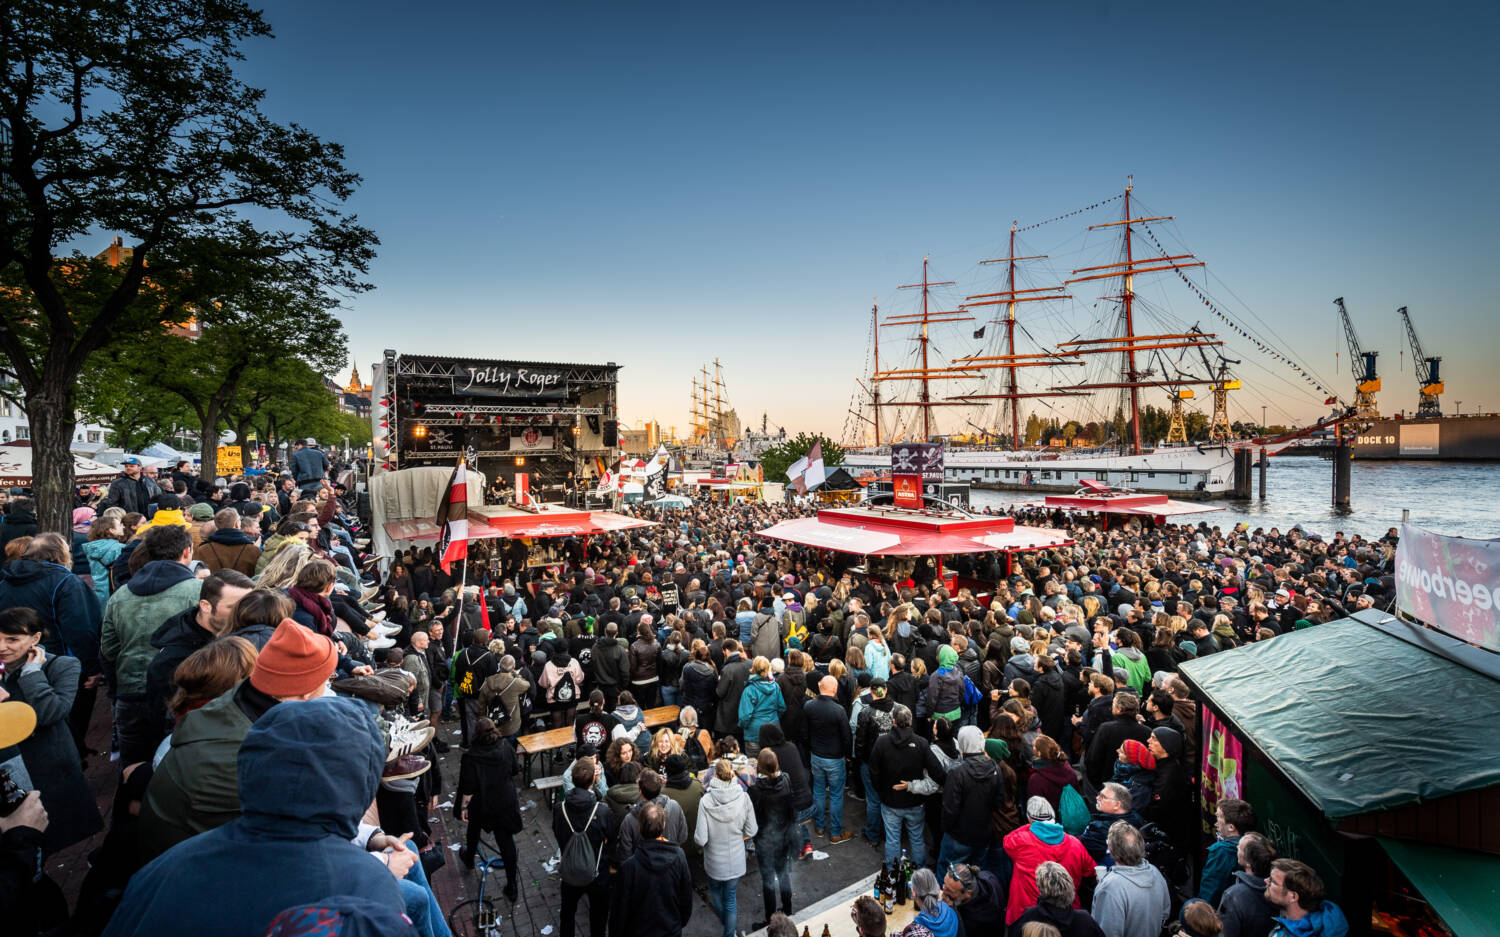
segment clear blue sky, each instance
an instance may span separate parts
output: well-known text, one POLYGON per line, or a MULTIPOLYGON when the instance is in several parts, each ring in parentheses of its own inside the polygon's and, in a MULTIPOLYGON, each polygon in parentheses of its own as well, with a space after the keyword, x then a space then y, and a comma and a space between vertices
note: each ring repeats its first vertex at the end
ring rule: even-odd
MULTIPOLYGON (((1385 411, 1414 406, 1416 392, 1395 308, 1410 305, 1429 354, 1443 354, 1448 406, 1500 408, 1495 289, 1500 57, 1492 49, 1500 19, 1493 4, 960 3, 506 3, 271 0, 265 10, 278 38, 250 45, 243 75, 269 91, 268 111, 347 145, 349 163, 366 178, 352 205, 384 241, 371 275, 376 286, 344 315, 362 375, 383 350, 622 363, 622 418, 686 426, 690 375, 717 355, 741 417, 838 434, 865 358, 871 297, 900 312, 927 253, 936 278, 961 282, 955 296, 1001 288, 979 259, 1002 255, 1011 219, 1027 224, 1118 194, 1130 172, 1146 208, 1178 218, 1166 229, 1208 262, 1210 292, 1263 336, 1274 331, 1346 397, 1352 384, 1331 299, 1345 296, 1366 345, 1381 350, 1385 411)), ((1258 419, 1261 404, 1306 418, 1320 401, 1269 376, 1291 373, 1239 343, 1229 353, 1248 360, 1233 417, 1258 419)), ((1118 205, 1026 233, 1027 253, 1053 253, 1058 270, 1114 260, 1101 236, 1083 237, 1083 224, 1118 218, 1118 205)), ((1214 324, 1186 291, 1139 285, 1171 318, 1214 324)), ((1032 319, 1039 338, 1057 340, 1098 298, 1083 290, 1076 305, 1032 319)))

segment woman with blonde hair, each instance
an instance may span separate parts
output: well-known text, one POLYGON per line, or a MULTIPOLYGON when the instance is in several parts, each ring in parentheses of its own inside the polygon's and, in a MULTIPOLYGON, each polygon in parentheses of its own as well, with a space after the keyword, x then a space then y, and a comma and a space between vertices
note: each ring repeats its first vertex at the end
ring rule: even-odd
POLYGON ((666 760, 674 754, 683 754, 685 749, 684 737, 667 727, 663 727, 654 734, 648 750, 643 756, 642 763, 663 776, 667 773, 665 767, 666 760))
POLYGON ((316 557, 307 546, 299 544, 288 544, 276 553, 255 578, 259 587, 270 589, 286 589, 294 584, 303 567, 316 557))
POLYGON ((738 724, 744 733, 746 752, 752 756, 759 751, 760 726, 777 721, 786 708, 786 702, 777 683, 772 679, 770 662, 766 657, 758 656, 752 660, 750 674, 741 695, 738 712, 738 724))

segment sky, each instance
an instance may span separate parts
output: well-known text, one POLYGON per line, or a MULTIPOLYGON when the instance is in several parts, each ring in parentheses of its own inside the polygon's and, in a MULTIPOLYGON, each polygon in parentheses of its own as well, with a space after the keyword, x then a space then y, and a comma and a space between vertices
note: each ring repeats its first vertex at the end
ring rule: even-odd
MULTIPOLYGON (((1231 396, 1231 419, 1307 420, 1323 410, 1314 382, 1350 398, 1353 383, 1333 297, 1344 296, 1365 347, 1380 351, 1383 411, 1414 407, 1417 388, 1396 307, 1409 305, 1427 353, 1444 357, 1445 410, 1500 409, 1493 271, 1497 249, 1500 60, 1491 49, 1500 17, 1494 4, 1284 3, 543 3, 268 0, 264 9, 277 38, 248 43, 241 77, 267 90, 266 111, 343 144, 363 183, 349 205, 382 239, 368 291, 342 313, 363 378, 384 350, 524 360, 619 362, 621 420, 687 427, 691 377, 704 362, 721 361, 730 401, 745 421, 843 436, 857 380, 868 371, 871 301, 884 312, 913 312, 925 255, 934 280, 957 280, 930 300, 948 310, 967 295, 1001 289, 1000 270, 977 262, 1005 255, 1011 221, 1027 226, 1120 195, 1132 174, 1137 204, 1175 220, 1151 227, 1172 254, 1192 252, 1208 266, 1185 272, 1235 323, 1295 357, 1312 382, 1243 341, 1169 273, 1139 278, 1141 333, 1198 324, 1223 333, 1245 387, 1231 396)), ((1050 258, 1023 268, 1020 285, 1052 285, 1074 268, 1116 261, 1119 242, 1086 226, 1121 218, 1118 201, 1022 233, 1018 249, 1050 258)), ((1029 344, 1109 332, 1105 283, 1076 284, 1072 301, 1018 307, 1029 344)), ((943 358, 975 353, 975 321, 933 335, 943 358)), ((913 347, 903 329, 881 329, 883 366, 913 347)))

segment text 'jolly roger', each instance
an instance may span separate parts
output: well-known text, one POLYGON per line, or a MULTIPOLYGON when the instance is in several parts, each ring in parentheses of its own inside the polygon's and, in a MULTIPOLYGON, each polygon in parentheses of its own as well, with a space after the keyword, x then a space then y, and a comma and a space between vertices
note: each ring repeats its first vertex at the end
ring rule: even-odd
POLYGON ((468 382, 459 390, 467 392, 480 387, 503 396, 553 396, 561 393, 563 386, 563 372, 553 370, 541 370, 524 367, 492 366, 467 366, 468 382))

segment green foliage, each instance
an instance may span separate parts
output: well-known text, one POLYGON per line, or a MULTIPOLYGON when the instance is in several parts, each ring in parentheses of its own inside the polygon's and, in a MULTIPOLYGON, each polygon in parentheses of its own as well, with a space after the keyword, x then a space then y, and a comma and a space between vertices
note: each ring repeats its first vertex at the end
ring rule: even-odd
POLYGON ((1033 446, 1040 441, 1043 428, 1043 423, 1036 413, 1031 413, 1024 424, 1023 435, 1025 446, 1033 446))
POLYGON ((110 445, 132 452, 169 437, 180 427, 194 424, 194 415, 185 403, 173 395, 157 392, 141 382, 139 376, 123 360, 127 346, 115 346, 93 357, 79 379, 77 395, 79 409, 86 421, 97 422, 107 428, 110 445))
POLYGON ((786 469, 810 451, 814 444, 821 441, 821 451, 825 466, 831 468, 844 462, 844 451, 836 442, 821 434, 809 434, 804 432, 781 444, 766 450, 761 457, 761 465, 766 481, 786 482, 786 469))
POLYGON ((193 312, 205 316, 222 296, 244 298, 244 290, 228 289, 214 272, 249 283, 245 271, 272 268, 307 293, 340 298, 362 290, 376 238, 340 207, 361 181, 344 164, 343 149, 294 124, 277 124, 261 111, 263 94, 234 75, 242 44, 271 35, 262 15, 244 0, 116 0, 107 4, 24 0, 0 9, 0 115, 10 143, 0 157, 0 191, 7 193, 0 228, 0 330, 0 355, 22 390, 33 430, 40 521, 45 529, 66 531, 72 502, 71 443, 80 379, 96 354, 115 345, 162 335, 193 312), (115 265, 77 253, 58 259, 62 246, 101 231, 123 233, 130 241, 115 265))

